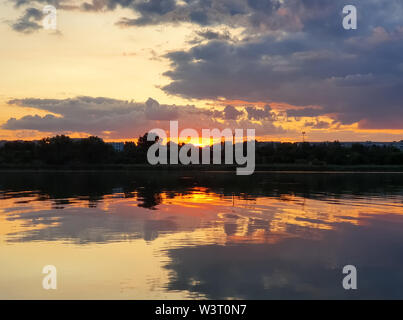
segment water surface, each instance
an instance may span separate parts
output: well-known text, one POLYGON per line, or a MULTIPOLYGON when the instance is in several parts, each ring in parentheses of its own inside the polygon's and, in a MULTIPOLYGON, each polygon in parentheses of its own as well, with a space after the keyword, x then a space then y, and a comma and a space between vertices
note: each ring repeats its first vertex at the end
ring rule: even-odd
POLYGON ((199 298, 222 299, 270 299, 403 298, 403 173, 259 173, 246 177, 237 176, 231 172, 97 172, 89 173, 69 172, 29 173, 1 172, 0 178, 0 299, 180 299, 199 298), (342 267, 348 264, 356 266, 358 273, 358 290, 345 291, 342 286, 342 267), (42 267, 53 264, 58 270, 58 290, 42 289, 42 267))

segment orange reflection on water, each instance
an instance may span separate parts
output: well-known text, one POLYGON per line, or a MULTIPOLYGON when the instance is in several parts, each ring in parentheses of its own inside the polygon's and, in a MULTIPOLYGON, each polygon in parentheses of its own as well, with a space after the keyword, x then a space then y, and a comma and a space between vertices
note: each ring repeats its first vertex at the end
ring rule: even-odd
MULTIPOLYGON (((264 250, 287 243, 286 239, 297 238, 299 243, 302 239, 326 240, 326 234, 344 226, 366 226, 386 219, 392 221, 400 219, 403 213, 400 196, 318 196, 304 197, 290 193, 269 196, 245 194, 219 193, 203 187, 186 188, 182 192, 162 191, 157 193, 153 190, 146 192, 139 188, 130 192, 117 192, 104 195, 78 195, 70 198, 56 199, 35 191, 4 193, 0 200, 0 246, 4 276, 0 278, 0 283, 8 297, 43 298, 138 298, 181 299, 189 297, 191 291, 165 290, 172 278, 172 272, 165 267, 171 263, 181 264, 172 257, 172 251, 190 248, 200 248, 204 246, 221 247, 239 244, 269 244, 264 250), (50 263, 57 265, 63 273, 63 289, 51 296, 40 287, 41 267, 50 263), (9 281, 10 274, 13 280, 9 281)), ((197 277, 192 280, 194 286, 201 285, 197 277)), ((216 256, 212 255, 211 264, 215 263, 216 256)), ((253 259, 251 264, 261 262, 253 259)), ((259 249, 256 254, 264 252, 259 249)))
MULTIPOLYGON (((240 196, 226 196, 212 192, 205 188, 198 187, 185 194, 161 194, 161 203, 152 214, 152 219, 159 220, 167 218, 173 219, 179 227, 177 232, 184 231, 188 240, 192 243, 192 232, 196 236, 195 240, 210 243, 237 243, 241 242, 264 243, 272 243, 288 237, 320 238, 320 231, 335 229, 341 223, 360 225, 367 223, 365 219, 372 216, 384 215, 386 206, 390 215, 402 215, 401 206, 392 199, 378 198, 353 198, 345 200, 327 198, 323 199, 310 199, 292 195, 277 197, 259 197, 255 198, 240 196)), ((119 204, 122 210, 124 203, 119 204)))
POLYGON ((354 225, 365 225, 373 217, 387 214, 391 217, 402 215, 401 204, 395 198, 351 197, 347 199, 327 198, 306 198, 290 194, 271 197, 244 195, 226 195, 213 192, 207 188, 195 187, 183 193, 175 193, 161 192, 158 196, 159 201, 152 210, 142 206, 142 198, 136 191, 129 197, 118 193, 105 195, 96 200, 85 197, 77 197, 69 199, 51 199, 36 195, 34 191, 17 194, 10 194, 0 200, 0 218, 2 222, 0 228, 0 235, 4 238, 11 235, 15 236, 21 233, 58 227, 62 229, 68 214, 70 223, 80 224, 80 219, 88 219, 87 232, 112 232, 116 235, 123 234, 136 234, 150 241, 159 237, 172 238, 174 242, 180 238, 188 243, 222 244, 248 242, 253 243, 273 243, 286 238, 296 237, 320 239, 322 231, 336 229, 339 224, 346 223, 354 225), (110 223, 116 224, 116 221, 123 221, 124 225, 129 226, 127 230, 121 230, 113 224, 113 231, 110 223), (115 219, 100 225, 96 223, 108 216, 115 219))

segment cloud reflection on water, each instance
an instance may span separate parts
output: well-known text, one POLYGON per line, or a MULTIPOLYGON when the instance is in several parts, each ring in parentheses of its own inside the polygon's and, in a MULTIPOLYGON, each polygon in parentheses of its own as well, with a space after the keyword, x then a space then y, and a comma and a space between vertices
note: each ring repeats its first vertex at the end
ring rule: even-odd
POLYGON ((361 282, 361 287, 369 289, 358 297, 403 297, 399 291, 389 289, 403 283, 403 278, 398 268, 403 262, 400 256, 403 248, 403 217, 402 204, 403 182, 399 174, 282 174, 260 173, 241 181, 226 173, 203 174, 195 173, 141 173, 43 174, 2 175, 0 179, 0 214, 11 228, 0 231, 8 245, 24 242, 60 242, 86 246, 144 240, 152 246, 156 239, 162 238, 164 242, 165 269, 171 274, 164 287, 167 291, 184 291, 192 295, 214 298, 334 298, 345 297, 346 292, 333 284, 341 281, 339 269, 347 263, 355 263, 367 278, 361 282), (391 276, 382 283, 382 275, 386 272, 391 276))

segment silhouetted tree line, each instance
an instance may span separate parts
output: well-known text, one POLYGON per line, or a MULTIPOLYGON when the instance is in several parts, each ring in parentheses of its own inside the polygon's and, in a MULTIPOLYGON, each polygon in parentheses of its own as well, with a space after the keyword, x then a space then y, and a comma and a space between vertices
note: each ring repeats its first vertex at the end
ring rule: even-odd
POLYGON ((333 142, 327 142, 315 144, 306 143, 265 143, 258 147, 256 153, 256 163, 273 163, 290 164, 294 163, 299 164, 328 165, 326 164, 335 165, 403 165, 403 152, 397 148, 392 146, 380 146, 374 145, 368 146, 358 143, 352 144, 351 147, 342 146, 338 141, 333 142))
MULTIPOLYGON (((119 152, 114 149, 112 145, 104 142, 101 138, 92 136, 84 139, 72 139, 68 136, 60 135, 50 138, 44 138, 38 142, 22 141, 14 141, 6 142, 0 149, 0 164, 7 164, 61 165, 82 164, 142 164, 147 163, 147 151, 154 141, 147 141, 147 133, 134 142, 125 142, 123 151, 119 152)), ((357 143, 349 147, 342 146, 339 142, 330 142, 317 144, 303 143, 268 143, 256 142, 256 164, 301 164, 324 165, 403 165, 403 152, 393 146, 368 146, 357 143)), ((222 157, 224 161, 224 149, 222 145, 222 157)), ((201 147, 199 152, 201 160, 201 147)))
POLYGON ((10 141, 5 143, 0 149, 0 163, 13 164, 48 164, 55 165, 78 164, 107 164, 120 163, 124 164, 137 163, 147 163, 147 149, 155 142, 151 141, 147 141, 147 133, 145 135, 139 138, 137 143, 131 142, 125 142, 123 152, 116 151, 111 144, 105 143, 101 138, 94 136, 81 139, 73 139, 64 135, 59 135, 49 138, 45 138, 39 141, 10 141))

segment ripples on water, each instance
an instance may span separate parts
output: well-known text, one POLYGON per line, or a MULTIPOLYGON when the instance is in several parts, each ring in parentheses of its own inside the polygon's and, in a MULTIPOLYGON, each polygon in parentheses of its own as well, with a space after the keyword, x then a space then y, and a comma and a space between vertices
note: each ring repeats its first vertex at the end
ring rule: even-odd
POLYGON ((169 299, 182 298, 250 298, 254 299, 309 298, 403 298, 403 174, 325 173, 257 173, 249 177, 241 177, 229 172, 185 173, 141 172, 53 173, 8 173, 0 175, 0 261, 3 270, 0 276, 0 298, 132 298, 169 299), (41 289, 42 266, 52 264, 58 268, 59 290, 50 292, 41 289), (343 265, 355 264, 359 275, 359 291, 344 291, 341 285, 343 265))

